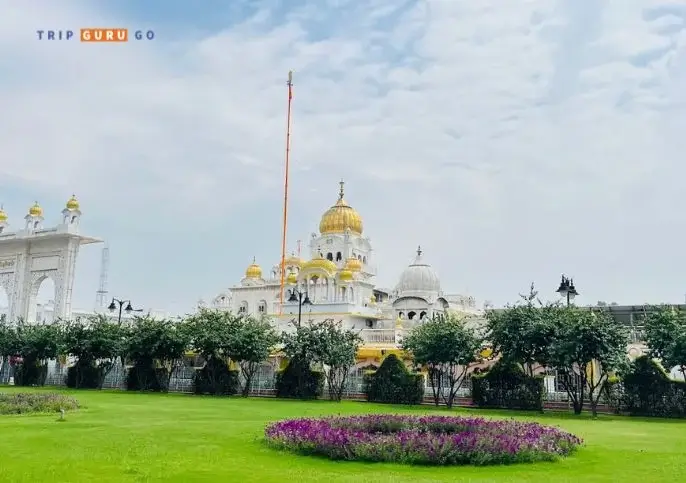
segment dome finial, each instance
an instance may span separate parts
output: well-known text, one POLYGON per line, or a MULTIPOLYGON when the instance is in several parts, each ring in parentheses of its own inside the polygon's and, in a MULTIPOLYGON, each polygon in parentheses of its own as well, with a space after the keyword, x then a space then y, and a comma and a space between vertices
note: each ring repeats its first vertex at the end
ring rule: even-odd
POLYGON ((339 196, 339 200, 343 200, 344 194, 344 185, 345 183, 343 179, 341 179, 341 181, 339 183, 340 187, 339 196))
POLYGON ((418 246, 417 251, 417 256, 420 257, 422 253, 421 246, 418 246))

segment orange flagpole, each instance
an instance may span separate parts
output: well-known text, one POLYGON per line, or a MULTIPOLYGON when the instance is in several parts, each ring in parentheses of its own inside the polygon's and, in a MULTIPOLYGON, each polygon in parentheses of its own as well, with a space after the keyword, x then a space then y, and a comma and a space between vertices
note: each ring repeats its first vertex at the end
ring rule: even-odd
POLYGON ((284 186, 283 224, 282 239, 282 245, 280 271, 280 300, 279 315, 283 314, 285 275, 286 244, 287 236, 288 193, 289 170, 290 152, 290 137, 291 119, 292 93, 293 84, 292 77, 293 72, 289 70, 287 83, 288 89, 288 98, 287 117, 286 138, 285 161, 284 186))

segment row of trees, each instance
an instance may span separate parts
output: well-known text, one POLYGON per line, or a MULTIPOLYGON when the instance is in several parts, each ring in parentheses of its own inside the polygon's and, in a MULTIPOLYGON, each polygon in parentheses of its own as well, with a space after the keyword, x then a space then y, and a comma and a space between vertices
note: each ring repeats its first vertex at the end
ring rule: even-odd
MULTIPOLYGON (((175 371, 181 366, 189 351, 201 356, 206 363, 196 380, 201 380, 202 392, 221 394, 234 391, 226 386, 238 382, 242 396, 248 396, 259 367, 276 351, 282 352, 293 366, 322 368, 332 399, 340 400, 350 368, 355 364, 357 350, 361 341, 357 333, 343 329, 340 323, 329 320, 319 323, 293 323, 292 330, 278 334, 268 318, 237 315, 225 311, 202 309, 181 321, 176 321, 139 317, 128 323, 116 323, 101 315, 74 321, 61 321, 51 324, 10 324, 0 321, 0 359, 16 364, 15 383, 19 385, 44 385, 47 374, 48 360, 70 357, 75 361, 69 369, 67 384, 76 388, 101 388, 106 377, 115 365, 130 366, 127 376, 127 387, 138 390, 166 390, 175 371)), ((288 390, 296 395, 304 394, 302 373, 297 379, 296 389, 288 390)))

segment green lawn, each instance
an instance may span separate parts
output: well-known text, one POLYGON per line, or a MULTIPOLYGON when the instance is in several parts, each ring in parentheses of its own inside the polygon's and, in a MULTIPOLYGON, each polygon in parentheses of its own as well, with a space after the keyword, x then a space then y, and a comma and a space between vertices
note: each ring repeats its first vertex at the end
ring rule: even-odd
MULTIPOLYGON (((0 482, 133 482, 137 481, 278 482, 297 483, 311 481, 340 482, 534 482, 538 483, 559 482, 589 483, 593 482, 652 483, 686 480, 686 421, 644 420, 620 417, 602 417, 598 420, 561 414, 529 415, 520 413, 478 411, 485 416, 531 419, 559 426, 584 438, 586 445, 572 457, 556 463, 494 467, 459 467, 445 468, 340 462, 276 452, 265 447, 261 439, 266 422, 292 417, 379 412, 432 412, 430 407, 412 408, 376 405, 356 402, 302 402, 267 399, 215 398, 184 395, 132 394, 122 392, 70 391, 86 408, 68 415, 66 422, 57 422, 56 415, 0 416, 0 482)), ((458 410, 453 413, 476 414, 474 410, 458 410)), ((15 388, 0 388, 0 391, 15 391, 15 388)))

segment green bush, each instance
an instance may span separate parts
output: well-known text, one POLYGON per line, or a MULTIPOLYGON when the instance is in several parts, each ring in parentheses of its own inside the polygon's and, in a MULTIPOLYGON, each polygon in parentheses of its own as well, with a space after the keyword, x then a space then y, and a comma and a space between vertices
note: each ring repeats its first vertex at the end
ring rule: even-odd
POLYGON ((231 371, 225 361, 214 359, 210 359, 203 368, 196 370, 194 377, 194 392, 197 394, 222 395, 232 395, 237 393, 239 389, 239 382, 238 371, 231 371))
POLYGON ((646 356, 640 356, 632 362, 630 369, 623 379, 623 389, 620 401, 620 410, 632 415, 670 417, 686 417, 686 382, 672 380, 662 366, 657 362, 646 356))
POLYGON ((95 389, 101 389, 105 378, 105 372, 103 367, 99 367, 92 363, 77 363, 77 364, 67 369, 66 384, 68 388, 95 389))
POLYGON ((478 407, 534 410, 542 410, 545 388, 543 376, 528 376, 518 364, 498 361, 485 374, 473 375, 471 379, 472 383, 472 400, 478 407))
POLYGON ((134 391, 141 391, 164 392, 168 391, 168 372, 166 368, 157 368, 150 364, 145 364, 139 363, 130 368, 127 373, 127 379, 126 384, 127 390, 134 391))
POLYGON ((325 376, 323 372, 315 371, 310 368, 310 364, 306 361, 300 361, 294 358, 282 371, 278 371, 276 375, 276 396, 282 398, 315 399, 319 397, 323 394, 325 376))
POLYGON ((373 402, 400 404, 421 404, 424 398, 425 389, 423 376, 420 374, 411 373, 407 368, 404 363, 393 354, 389 354, 384 360, 378 370, 372 373, 365 375, 365 380, 366 392, 368 401, 373 402))
POLYGON ((46 382, 48 370, 47 366, 38 361, 27 360, 25 359, 22 363, 16 366, 14 377, 15 385, 20 386, 43 386, 46 382))
POLYGON ((74 410, 79 408, 79 404, 77 400, 72 397, 56 393, 0 393, 0 415, 7 414, 41 413, 60 412, 60 410, 74 410))

